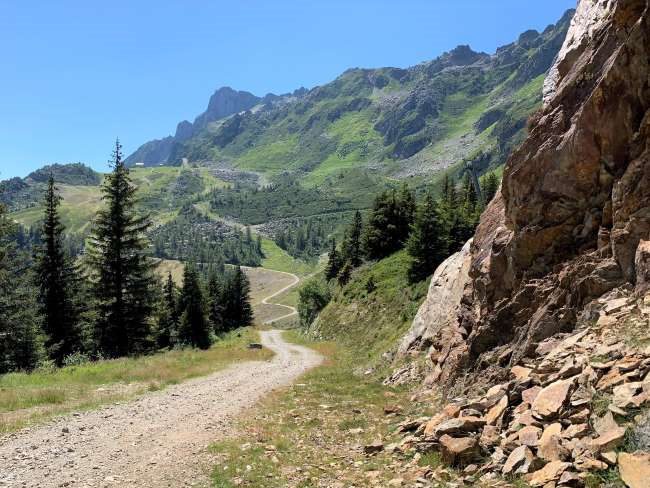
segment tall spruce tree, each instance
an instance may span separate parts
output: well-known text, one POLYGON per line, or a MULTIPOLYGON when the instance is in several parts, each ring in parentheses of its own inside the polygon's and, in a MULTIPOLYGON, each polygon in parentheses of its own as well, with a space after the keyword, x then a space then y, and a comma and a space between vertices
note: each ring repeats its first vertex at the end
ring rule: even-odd
POLYGON ((15 370, 30 370, 36 367, 42 356, 42 341, 37 315, 36 291, 33 286, 29 272, 29 257, 17 249, 14 238, 17 226, 8 218, 5 207, 0 202, 0 375, 15 370))
POLYGON ((447 244, 435 201, 431 194, 427 194, 417 212, 414 225, 406 247, 411 259, 409 270, 409 278, 413 283, 423 280, 435 270, 436 266, 442 262, 447 255, 447 244))
POLYGON ((185 266, 184 273, 184 281, 180 300, 181 312, 179 339, 182 343, 203 349, 208 349, 212 342, 211 328, 206 316, 206 309, 203 290, 198 272, 194 264, 190 263, 185 266))
POLYGON ((219 335, 225 332, 224 315, 224 284, 221 279, 219 274, 215 271, 210 273, 208 280, 208 316, 210 324, 215 334, 219 335))
POLYGON ((415 198, 407 183, 402 184, 398 198, 397 207, 399 216, 397 223, 401 241, 405 243, 410 233, 411 227, 414 222, 416 210, 416 203, 415 198))
POLYGON ((494 172, 490 172, 489 174, 484 177, 483 188, 483 195, 486 205, 493 199, 495 195, 498 190, 499 180, 497 176, 494 172))
POLYGON ((362 261, 362 243, 363 223, 361 213, 356 210, 352 222, 348 228, 343 242, 342 255, 342 261, 348 261, 352 267, 357 267, 361 265, 362 261))
POLYGON ((105 207, 98 212, 89 241, 88 255, 97 306, 98 319, 95 325, 95 341, 99 352, 108 357, 117 357, 145 352, 151 345, 149 339, 150 333, 149 318, 152 313, 155 281, 153 274, 154 265, 148 254, 148 241, 144 235, 150 226, 149 218, 136 213, 136 188, 132 183, 129 172, 122 159, 121 145, 117 140, 111 163, 113 172, 108 174, 102 190, 105 207))
POLYGON ((61 201, 52 175, 50 175, 45 195, 45 216, 41 231, 41 244, 36 256, 36 276, 40 288, 39 302, 42 319, 42 326, 45 333, 45 345, 48 356, 59 366, 63 364, 65 357, 82 349, 81 338, 79 327, 79 310, 73 296, 74 289, 75 271, 71 260, 64 250, 64 227, 60 220, 58 209, 61 201))
POLYGON ((237 266, 234 271, 230 273, 224 293, 224 324, 227 331, 237 328, 251 325, 253 321, 253 314, 250 302, 250 283, 240 266, 237 266))
POLYGON ((159 306, 157 331, 156 338, 158 348, 170 348, 177 344, 178 338, 179 321, 177 291, 172 275, 170 271, 164 284, 162 298, 159 306))
POLYGON ((331 247, 328 256, 328 261, 327 265, 325 269, 325 276, 328 281, 333 279, 337 277, 342 265, 342 261, 336 246, 336 240, 332 239, 331 243, 331 247))
POLYGON ((390 192, 386 191, 377 196, 374 202, 372 210, 367 222, 363 238, 363 244, 366 255, 369 259, 381 259, 395 252, 401 248, 408 236, 402 221, 402 213, 397 196, 394 190, 390 192))

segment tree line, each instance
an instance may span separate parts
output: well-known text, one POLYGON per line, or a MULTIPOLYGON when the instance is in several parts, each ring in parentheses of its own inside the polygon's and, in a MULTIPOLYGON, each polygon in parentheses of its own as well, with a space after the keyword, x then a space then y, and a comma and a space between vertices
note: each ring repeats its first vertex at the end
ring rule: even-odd
POLYGON ((250 324, 252 320, 248 280, 240 267, 227 272, 222 265, 196 264, 190 263, 185 266, 183 287, 179 290, 168 275, 164 285, 155 273, 156 262, 150 255, 151 246, 146 236, 151 224, 149 217, 136 212, 136 189, 123 162, 120 143, 116 142, 112 160, 112 172, 106 177, 102 190, 104 206, 97 215, 81 256, 76 260, 65 245, 65 229, 58 214, 61 201, 52 174, 48 179, 44 200, 44 217, 39 236, 32 246, 18 246, 22 230, 9 217, 6 208, 0 204, 0 373, 32 369, 47 360, 58 366, 89 359, 114 358, 148 353, 159 349, 186 345, 205 349, 221 334, 234 328, 250 324), (205 280, 199 271, 202 266, 210 271, 205 280))
MULTIPOLYGON (((499 181, 495 173, 489 173, 480 182, 472 179, 468 171, 459 183, 450 176, 444 175, 438 199, 429 191, 417 202, 413 191, 405 183, 401 188, 382 192, 376 197, 371 210, 365 218, 357 211, 351 223, 345 230, 341 244, 332 239, 328 256, 328 263, 324 272, 326 282, 337 282, 341 287, 348 283, 354 270, 366 261, 379 260, 405 248, 410 258, 408 273, 409 280, 414 283, 424 280, 433 273, 438 265, 451 254, 458 251, 473 234, 486 203, 490 201, 498 190, 499 181)), ((313 280, 300 289, 299 308, 300 317, 302 325, 308 325, 331 298, 331 288, 325 283, 313 280)))

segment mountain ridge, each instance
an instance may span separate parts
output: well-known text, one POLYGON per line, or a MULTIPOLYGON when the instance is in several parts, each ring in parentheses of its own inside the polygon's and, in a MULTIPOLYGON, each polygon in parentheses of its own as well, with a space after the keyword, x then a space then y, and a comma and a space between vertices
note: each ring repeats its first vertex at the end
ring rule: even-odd
POLYGON ((471 157, 481 150, 492 153, 496 161, 520 141, 526 118, 541 101, 541 81, 536 79, 548 70, 564 38, 573 10, 569 10, 559 20, 542 31, 526 30, 514 42, 500 47, 492 54, 477 52, 462 44, 432 60, 405 68, 350 68, 330 82, 310 89, 301 88, 290 94, 259 97, 227 87, 218 89, 210 99, 207 110, 192 122, 183 121, 178 124, 175 135, 145 143, 126 159, 128 164, 162 165, 180 165, 184 159, 193 162, 213 162, 270 174, 289 171, 305 175, 319 170, 328 175, 333 168, 363 165, 377 168, 400 177, 423 174, 471 157), (457 119, 470 109, 468 116, 477 119, 474 112, 492 111, 492 124, 479 126, 483 132, 497 123, 495 134, 473 134, 472 127, 463 127, 465 134, 455 134, 457 119), (441 161, 444 148, 435 145, 466 134, 467 147, 453 150, 448 160, 441 161), (531 93, 516 93, 529 83, 535 83, 531 93), (499 141, 490 148, 480 138, 499 141))

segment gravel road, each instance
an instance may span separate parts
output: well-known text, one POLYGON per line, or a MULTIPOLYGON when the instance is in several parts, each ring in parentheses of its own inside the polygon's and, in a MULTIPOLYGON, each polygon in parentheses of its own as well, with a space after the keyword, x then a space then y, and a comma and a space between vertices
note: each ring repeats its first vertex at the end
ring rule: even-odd
POLYGON ((135 400, 58 418, 50 423, 21 431, 0 438, 0 487, 160 487, 201 486, 206 484, 210 465, 210 457, 205 448, 212 442, 234 433, 233 418, 273 389, 287 385, 307 370, 318 365, 322 358, 312 350, 285 342, 279 330, 261 332, 261 342, 277 354, 270 361, 240 363, 206 377, 195 379, 169 387, 162 391, 149 393, 135 400))

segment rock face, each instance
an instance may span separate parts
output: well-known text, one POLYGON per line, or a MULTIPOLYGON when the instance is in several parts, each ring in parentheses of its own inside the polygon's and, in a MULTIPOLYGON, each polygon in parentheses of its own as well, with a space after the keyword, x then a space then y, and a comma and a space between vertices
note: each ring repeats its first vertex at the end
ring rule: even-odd
POLYGON ((264 100, 246 91, 236 91, 229 87, 222 87, 215 91, 209 101, 206 111, 197 117, 193 123, 186 120, 178 124, 175 135, 147 142, 141 146, 125 160, 127 165, 133 165, 137 163, 143 163, 147 166, 151 165, 166 164, 174 150, 175 145, 187 141, 200 131, 206 128, 211 122, 215 122, 237 113, 249 110, 264 100))
MULTIPOLYGON (((426 300, 420 307, 409 331, 400 344, 397 355, 403 356, 412 352, 424 351, 433 343, 441 343, 445 341, 445 336, 450 334, 455 336, 460 334, 458 327, 458 314, 461 300, 465 287, 469 280, 469 269, 471 261, 470 248, 471 240, 462 249, 445 260, 436 270, 432 278, 426 300)), ((444 353, 438 355, 434 362, 437 371, 431 379, 438 380, 439 371, 438 364, 445 361, 444 353)))
MULTIPOLYGON (((641 241, 650 239, 650 23, 648 0, 582 0, 545 87, 545 105, 533 118, 528 138, 506 163, 501 190, 485 211, 470 248, 469 282, 460 301, 454 289, 450 308, 461 302, 456 315, 429 313, 424 322, 414 323, 414 330, 428 331, 438 381, 448 381, 467 367, 494 368, 516 364, 523 358, 534 354, 538 343, 552 335, 573 330, 586 305, 614 288, 637 282, 637 264, 648 253, 636 251, 641 241)), ((432 300, 445 293, 432 287, 432 300)))

